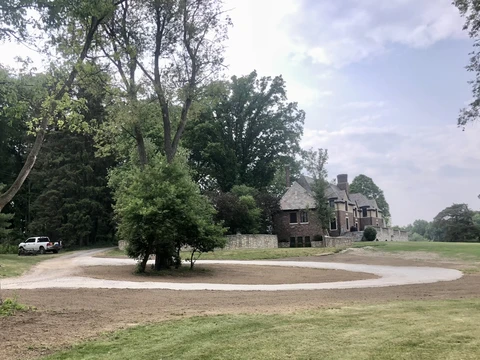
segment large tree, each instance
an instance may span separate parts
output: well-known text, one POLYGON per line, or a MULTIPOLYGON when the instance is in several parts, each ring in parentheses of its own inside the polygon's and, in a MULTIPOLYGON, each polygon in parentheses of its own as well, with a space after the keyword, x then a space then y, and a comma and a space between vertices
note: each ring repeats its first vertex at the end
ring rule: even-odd
POLYGON ((444 209, 435 217, 432 225, 436 228, 438 235, 438 241, 455 242, 463 242, 480 241, 480 230, 473 220, 474 212, 465 204, 453 204, 453 205, 444 209))
POLYGON ((361 174, 356 176, 350 185, 350 193, 360 193, 364 195, 368 198, 373 199, 376 201, 379 208, 382 212, 382 214, 388 224, 390 218, 390 214, 389 205, 385 198, 383 191, 375 184, 371 178, 365 175, 361 174))
POLYGON ((21 169, 13 182, 9 186, 6 191, 0 194, 0 212, 14 198, 31 172, 46 135, 49 126, 69 112, 74 113, 71 105, 79 99, 72 99, 68 96, 68 92, 80 70, 84 61, 87 57, 96 33, 101 23, 110 16, 113 10, 123 0, 80 0, 71 2, 59 0, 48 1, 38 0, 4 0, 0 7, 0 41, 7 40, 13 40, 25 43, 29 43, 48 54, 52 54, 51 48, 56 49, 65 54, 65 71, 56 71, 50 78, 50 82, 47 87, 48 93, 44 100, 36 118, 31 120, 31 127, 36 136, 35 140, 21 169), (40 37, 47 45, 42 49, 37 46, 40 37))
POLYGON ((132 132, 136 140, 141 166, 147 165, 149 155, 145 146, 145 130, 140 110, 139 97, 147 98, 157 103, 161 111, 159 120, 162 124, 163 145, 160 150, 166 155, 168 161, 172 162, 178 150, 191 110, 204 86, 217 77, 223 64, 223 43, 226 38, 230 19, 224 15, 221 0, 183 0, 161 1, 153 0, 141 1, 125 0, 108 20, 101 27, 98 55, 106 57, 113 66, 123 92, 123 100, 130 110, 132 132))
POLYGON ((210 251, 217 247, 223 247, 225 243, 222 227, 214 223, 213 218, 215 211, 206 198, 200 194, 199 188, 191 179, 184 161, 179 158, 169 163, 164 156, 155 156, 142 168, 136 165, 127 164, 118 168, 111 173, 110 182, 115 191, 115 210, 119 223, 119 234, 121 238, 128 241, 127 252, 129 256, 139 259, 139 271, 144 272, 150 254, 156 254, 155 270, 181 265, 179 253, 182 247, 189 246, 199 251, 210 251), (171 256, 175 257, 176 261, 172 262, 171 256), (169 254, 170 258, 164 255, 169 254))
POLYGON ((480 43, 480 0, 454 0, 453 3, 459 10, 461 15, 465 18, 464 30, 468 31, 469 35, 474 41, 473 51, 471 53, 470 63, 467 67, 467 70, 475 74, 475 79, 470 82, 472 89, 473 99, 467 107, 461 110, 458 120, 458 126, 465 128, 468 123, 476 121, 480 118, 480 53, 479 49, 480 43))
POLYGON ((311 149, 304 152, 303 155, 304 165, 309 175, 313 177, 313 184, 312 189, 314 196, 316 209, 315 209, 317 218, 318 218, 324 232, 328 234, 328 230, 331 222, 334 217, 334 210, 330 207, 327 196, 328 183, 327 178, 328 174, 325 166, 328 161, 328 150, 320 148, 316 150, 311 149))
POLYGON ((235 185, 246 185, 259 189, 266 188, 272 183, 276 171, 280 168, 284 171, 284 166, 291 163, 299 151, 299 142, 302 134, 305 113, 297 107, 297 103, 287 101, 286 84, 282 77, 259 77, 255 71, 247 76, 239 77, 233 76, 229 82, 216 84, 212 86, 214 100, 204 106, 196 121, 189 124, 185 139, 185 146, 191 150, 190 162, 197 174, 196 179, 202 183, 211 182, 227 193, 235 185))

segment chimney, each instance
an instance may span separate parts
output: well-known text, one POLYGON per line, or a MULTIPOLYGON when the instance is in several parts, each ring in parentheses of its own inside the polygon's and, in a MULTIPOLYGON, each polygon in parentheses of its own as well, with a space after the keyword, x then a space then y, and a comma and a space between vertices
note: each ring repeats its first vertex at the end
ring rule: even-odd
POLYGON ((338 188, 345 191, 348 197, 349 193, 348 174, 340 174, 338 175, 337 176, 337 184, 338 188))
POLYGON ((290 183, 290 169, 288 165, 286 166, 285 167, 286 183, 286 187, 287 189, 290 188, 291 184, 290 183))

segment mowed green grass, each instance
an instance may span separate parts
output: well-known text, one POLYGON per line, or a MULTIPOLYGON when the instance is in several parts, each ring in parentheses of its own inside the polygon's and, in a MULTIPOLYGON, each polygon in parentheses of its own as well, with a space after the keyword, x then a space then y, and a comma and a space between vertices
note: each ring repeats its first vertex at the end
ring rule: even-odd
POLYGON ((384 360, 388 359, 435 360, 479 359, 480 352, 480 300, 463 300, 461 301, 410 302, 328 309, 282 315, 230 315, 206 317, 197 317, 132 328, 105 335, 94 341, 78 345, 65 352, 55 354, 46 358, 50 360, 67 359, 146 359, 223 359, 227 360, 238 359, 322 359, 355 360, 368 359, 384 360))
MULTIPOLYGON (((333 253, 340 250, 339 249, 329 248, 276 248, 272 249, 248 249, 226 250, 219 250, 212 252, 201 254, 198 260, 250 260, 273 259, 277 259, 293 257, 318 256, 333 253)), ((100 257, 121 257, 126 256, 124 251, 117 249, 113 249, 97 255, 100 257)), ((181 255, 182 259, 190 259, 190 252, 182 252, 181 255)))
POLYGON ((363 247, 368 246, 376 250, 387 252, 408 252, 417 251, 434 253, 446 258, 475 261, 480 261, 480 243, 456 243, 434 242, 363 242, 359 243, 355 243, 353 247, 363 247))
POLYGON ((20 256, 12 254, 0 254, 0 278, 11 277, 17 276, 21 275, 30 269, 34 265, 42 261, 55 257, 60 255, 48 255, 26 256, 20 256))

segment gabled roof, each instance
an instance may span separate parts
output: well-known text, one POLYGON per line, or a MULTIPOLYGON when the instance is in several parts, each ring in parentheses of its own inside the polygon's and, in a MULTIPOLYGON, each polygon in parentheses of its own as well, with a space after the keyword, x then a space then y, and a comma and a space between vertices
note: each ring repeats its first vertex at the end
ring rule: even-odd
MULTIPOLYGON (((280 201, 280 208, 283 210, 294 210, 310 208, 311 209, 315 208, 315 200, 312 190, 312 186, 314 182, 314 179, 310 177, 302 175, 296 183, 295 181, 283 196, 280 201)), ((326 191, 326 196, 328 199, 332 199, 343 202, 348 200, 348 203, 356 205, 358 208, 365 207, 369 207, 373 209, 378 209, 378 205, 374 199, 369 199, 364 195, 359 193, 347 194, 345 190, 341 190, 336 184, 328 184, 326 191)))
POLYGON ((294 182, 292 185, 283 196, 280 201, 280 208, 283 210, 294 210, 310 208, 311 209, 315 208, 315 200, 313 196, 312 192, 307 190, 297 182, 294 182))
POLYGON ((350 199, 354 201, 356 203, 358 208, 363 207, 369 207, 374 209, 378 209, 378 205, 374 199, 368 199, 365 195, 358 193, 352 193, 354 194, 349 194, 350 199))

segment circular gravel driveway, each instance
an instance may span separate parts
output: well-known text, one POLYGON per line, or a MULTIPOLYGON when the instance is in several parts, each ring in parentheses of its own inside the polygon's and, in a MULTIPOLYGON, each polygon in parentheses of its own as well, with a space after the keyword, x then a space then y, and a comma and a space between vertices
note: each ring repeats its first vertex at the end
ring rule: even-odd
POLYGON ((284 261, 261 260, 249 261, 219 260, 205 261, 198 261, 199 264, 223 264, 272 266, 343 270, 347 271, 369 273, 379 276, 375 279, 320 283, 309 283, 264 285, 199 283, 143 282, 108 280, 83 277, 76 275, 83 266, 109 266, 134 265, 135 261, 130 259, 92 257, 96 254, 106 250, 102 249, 82 251, 62 256, 39 263, 28 273, 20 277, 3 279, 0 286, 4 289, 31 289, 60 288, 131 289, 201 290, 230 291, 264 291, 309 290, 344 289, 382 287, 415 284, 423 284, 456 280, 462 277, 462 272, 458 270, 434 267, 396 266, 367 265, 330 262, 284 261))

